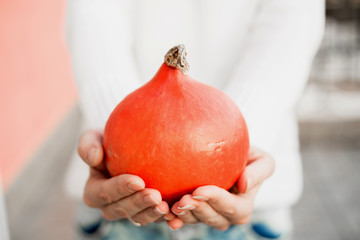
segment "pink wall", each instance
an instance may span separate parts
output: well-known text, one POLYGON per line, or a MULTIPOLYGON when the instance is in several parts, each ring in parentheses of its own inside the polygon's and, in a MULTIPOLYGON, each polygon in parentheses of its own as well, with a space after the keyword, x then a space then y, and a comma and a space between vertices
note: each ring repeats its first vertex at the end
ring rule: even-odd
POLYGON ((66 48, 64 30, 65 0, 0 0, 0 150, 0 167, 3 184, 6 189, 17 177, 36 151, 61 121, 76 102, 76 92, 72 80, 69 56, 66 48))

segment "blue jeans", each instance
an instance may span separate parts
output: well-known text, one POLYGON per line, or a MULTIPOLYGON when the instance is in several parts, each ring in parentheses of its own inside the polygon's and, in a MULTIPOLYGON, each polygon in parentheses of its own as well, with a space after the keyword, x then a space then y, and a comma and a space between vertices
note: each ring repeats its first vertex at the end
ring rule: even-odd
POLYGON ((163 240, 167 240, 171 239, 176 240, 180 240, 184 239, 189 240, 217 240, 230 239, 243 240, 247 239, 242 226, 237 226, 233 225, 226 231, 219 231, 215 229, 202 224, 197 225, 195 226, 191 225, 185 226, 179 230, 170 230, 166 223, 159 223, 161 224, 154 223, 143 227, 139 227, 135 226, 130 222, 126 220, 120 220, 122 221, 110 222, 109 221, 110 227, 106 235, 101 238, 101 240, 146 240, 150 239, 163 240))
POLYGON ((287 217, 280 218, 274 216, 270 218, 268 216, 268 221, 264 221, 259 218, 255 218, 251 223, 244 225, 232 225, 227 231, 220 231, 203 224, 189 225, 185 225, 180 229, 174 231, 170 229, 166 223, 153 223, 146 226, 138 227, 134 225, 128 220, 110 221, 103 220, 101 212, 97 209, 92 209, 82 204, 79 208, 77 223, 79 231, 77 237, 78 240, 133 240, 133 239, 140 240, 150 239, 163 240, 214 240, 220 239, 235 240, 257 240, 270 239, 287 240, 291 239, 291 231, 282 231, 274 227, 274 223, 279 223, 276 225, 283 225, 292 220, 287 217))

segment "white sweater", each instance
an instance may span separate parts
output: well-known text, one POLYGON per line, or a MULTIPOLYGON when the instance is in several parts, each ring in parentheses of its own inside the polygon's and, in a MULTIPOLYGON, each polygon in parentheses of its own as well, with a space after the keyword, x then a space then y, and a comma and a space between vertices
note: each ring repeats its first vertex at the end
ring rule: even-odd
MULTIPOLYGON (((262 186, 257 196, 255 205, 257 209, 278 206, 284 207, 293 205, 300 196, 302 188, 301 165, 297 135, 297 126, 294 110, 295 105, 306 83, 312 60, 320 42, 323 31, 324 19, 324 4, 323 0, 176 0, 69 0, 68 25, 68 41, 72 57, 74 74, 78 88, 79 102, 84 118, 85 128, 104 128, 107 118, 115 106, 129 93, 151 79, 163 62, 163 57, 168 49, 182 42, 187 49, 191 75, 194 79, 221 89, 237 103, 248 125, 251 144, 265 150, 273 156, 276 162, 276 171, 262 186)), ((70 192, 80 197, 89 171, 79 158, 75 158, 70 169, 67 180, 70 192)))

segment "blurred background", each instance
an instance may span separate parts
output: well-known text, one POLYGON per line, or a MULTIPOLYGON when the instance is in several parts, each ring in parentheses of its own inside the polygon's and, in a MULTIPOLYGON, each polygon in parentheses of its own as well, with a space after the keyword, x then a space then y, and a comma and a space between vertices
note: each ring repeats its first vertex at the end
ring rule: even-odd
MULTIPOLYGON (((72 202, 63 192, 63 179, 71 156, 76 145, 81 125, 81 115, 77 107, 76 92, 73 83, 69 57, 64 37, 65 1, 36 1, 20 3, 15 1, 0 1, 0 107, 2 114, 0 120, 0 167, 11 238, 15 240, 71 239, 74 234, 74 226, 73 217, 75 209, 72 202)), ((326 5, 327 19, 325 33, 320 49, 314 62, 309 82, 298 105, 298 114, 305 180, 304 193, 300 202, 294 207, 295 240, 306 239, 360 239, 360 173, 360 0, 327 0, 326 5)))

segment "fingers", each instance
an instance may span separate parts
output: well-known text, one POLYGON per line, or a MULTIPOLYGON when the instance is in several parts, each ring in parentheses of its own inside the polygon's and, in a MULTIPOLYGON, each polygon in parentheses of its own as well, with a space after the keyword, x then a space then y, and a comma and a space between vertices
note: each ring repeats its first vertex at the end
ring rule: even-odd
POLYGON ((252 147, 249 152, 249 162, 244 171, 240 177, 237 183, 237 187, 240 193, 244 194, 260 184, 269 177, 271 176, 274 171, 275 167, 275 163, 272 157, 264 152, 258 149, 252 147))
POLYGON ((186 195, 178 202, 173 205, 172 212, 176 214, 178 221, 168 221, 169 226, 173 228, 177 227, 176 224, 203 222, 208 225, 221 230, 225 230, 232 224, 245 224, 249 222, 252 214, 255 196, 262 182, 268 178, 273 173, 275 166, 274 160, 267 154, 256 148, 250 148, 248 165, 239 179, 236 186, 241 194, 233 194, 224 189, 214 186, 206 186, 200 187, 193 192, 192 198, 188 195, 186 195))
POLYGON ((199 201, 205 201, 219 214, 228 220, 229 222, 237 224, 243 224, 247 223, 250 219, 253 207, 253 203, 251 198, 246 198, 235 195, 230 193, 224 189, 214 186, 204 186, 200 187, 193 192, 193 198, 199 199, 199 201))
POLYGON ((193 198, 201 200, 205 200, 209 203, 216 209, 220 212, 219 213, 229 218, 233 217, 234 214, 236 210, 235 208, 236 206, 236 200, 234 195, 223 189, 215 186, 204 186, 196 189, 193 193, 193 198))
MULTIPOLYGON (((111 203, 117 201, 145 188, 145 184, 143 180, 139 177, 134 175, 126 174, 121 175, 108 179, 100 174, 95 176, 98 172, 94 171, 95 172, 92 177, 90 177, 85 187, 84 196, 84 202, 91 207, 102 207, 111 203)), ((159 200, 161 202, 161 196, 159 200)))
POLYGON ((102 162, 104 153, 103 151, 102 142, 102 134, 100 131, 88 130, 90 131, 85 131, 80 137, 78 147, 78 152, 80 156, 84 161, 86 163, 90 166, 97 166, 102 162))
POLYGON ((154 207, 150 207, 138 213, 133 216, 131 216, 131 220, 136 223, 139 223, 134 225, 136 225, 140 224, 140 226, 145 226, 150 223, 155 222, 161 218, 163 218, 163 216, 169 212, 169 208, 167 203, 163 201, 160 204, 154 207))
POLYGON ((168 226, 169 224, 170 229, 174 230, 178 229, 182 227, 184 223, 181 219, 176 217, 177 218, 173 218, 172 220, 167 221, 168 226))
POLYGON ((188 224, 194 224, 199 223, 199 220, 193 215, 191 210, 195 209, 196 206, 198 206, 198 202, 190 197, 192 196, 190 195, 184 195, 180 201, 175 203, 172 207, 172 209, 171 209, 174 214, 184 222, 188 224), (180 203, 181 201, 182 205, 180 205, 180 203))
POLYGON ((179 202, 173 205, 172 210, 184 223, 188 223, 192 224, 200 222, 204 223, 210 226, 220 230, 226 230, 230 226, 230 222, 210 205, 206 202, 202 201, 198 201, 194 199, 189 195, 185 195, 179 202))
POLYGON ((104 217, 109 220, 113 220, 120 219, 126 217, 131 217, 131 218, 142 211, 150 207, 154 207, 157 205, 159 205, 162 200, 161 197, 160 192, 154 189, 144 189, 144 190, 137 192, 118 201, 105 206, 102 209, 104 217))
POLYGON ((194 216, 202 222, 214 228, 221 230, 225 230, 230 226, 230 222, 224 217, 217 212, 206 202, 199 202, 198 206, 193 210, 191 211, 194 216))
POLYGON ((172 219, 176 218, 175 214, 173 214, 169 209, 169 212, 168 213, 164 215, 164 220, 169 221, 174 220, 172 219))
POLYGON ((140 177, 132 175, 126 174, 110 178, 105 166, 104 157, 104 152, 102 144, 102 139, 103 133, 99 131, 86 131, 81 136, 79 141, 78 152, 83 161, 90 166, 90 176, 87 182, 84 193, 84 202, 89 206, 101 209, 105 218, 111 220, 127 218, 138 226, 147 224, 151 222, 160 221, 165 219, 170 221, 175 218, 174 214, 169 213, 169 208, 166 202, 163 202, 159 191, 152 189, 145 189, 145 183, 140 177))

